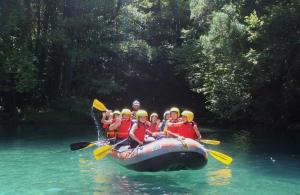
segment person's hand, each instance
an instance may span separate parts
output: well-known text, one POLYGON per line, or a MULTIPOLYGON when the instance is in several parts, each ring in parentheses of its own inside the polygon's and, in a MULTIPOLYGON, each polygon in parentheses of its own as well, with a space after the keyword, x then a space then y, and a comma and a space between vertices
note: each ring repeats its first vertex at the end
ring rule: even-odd
POLYGON ((157 119, 156 124, 160 124, 161 120, 160 122, 160 119, 157 119))
POLYGON ((146 123, 147 126, 150 126, 151 124, 150 120, 149 122, 148 120, 146 123))
POLYGON ((118 117, 117 119, 116 117, 116 123, 119 124, 120 124, 122 119, 120 118, 122 117, 118 117))
POLYGON ((140 141, 138 142, 140 146, 143 145, 143 142, 140 141))
POLYGON ((112 110, 107 110, 105 113, 106 116, 110 116, 110 115, 112 112, 112 110))

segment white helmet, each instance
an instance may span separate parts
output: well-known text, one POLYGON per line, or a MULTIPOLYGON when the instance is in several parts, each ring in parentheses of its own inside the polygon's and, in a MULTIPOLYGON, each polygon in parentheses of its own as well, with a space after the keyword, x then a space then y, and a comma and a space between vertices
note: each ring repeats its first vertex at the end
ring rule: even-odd
POLYGON ((133 101, 132 105, 135 106, 140 106, 140 102, 138 100, 134 100, 136 101, 133 101))
POLYGON ((165 118, 167 114, 170 114, 170 111, 168 110, 164 112, 163 117, 165 118))

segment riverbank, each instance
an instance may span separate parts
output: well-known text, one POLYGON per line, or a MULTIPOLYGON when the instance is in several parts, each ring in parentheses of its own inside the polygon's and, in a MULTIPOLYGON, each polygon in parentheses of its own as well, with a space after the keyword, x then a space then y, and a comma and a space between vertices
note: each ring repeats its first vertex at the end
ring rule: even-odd
MULTIPOLYGON (((76 97, 70 97, 68 98, 62 98, 49 102, 45 107, 38 109, 23 109, 19 116, 19 120, 13 120, 8 117, 2 117, 5 116, 4 112, 0 116, 0 124, 10 125, 14 126, 30 124, 43 125, 61 124, 62 125, 94 125, 94 122, 91 116, 91 108, 92 100, 76 97)), ((291 134, 300 133, 300 123, 298 124, 296 123, 287 125, 287 127, 282 126, 278 126, 275 124, 266 123, 262 123, 258 124, 250 121, 241 121, 237 122, 223 121, 217 120, 209 114, 205 115, 200 118, 197 117, 198 113, 196 113, 196 121, 201 129, 205 127, 209 129, 234 129, 237 131, 245 130, 250 131, 262 131, 266 133, 286 133, 290 132, 291 134)), ((96 118, 100 118, 100 111, 94 110, 96 118)))

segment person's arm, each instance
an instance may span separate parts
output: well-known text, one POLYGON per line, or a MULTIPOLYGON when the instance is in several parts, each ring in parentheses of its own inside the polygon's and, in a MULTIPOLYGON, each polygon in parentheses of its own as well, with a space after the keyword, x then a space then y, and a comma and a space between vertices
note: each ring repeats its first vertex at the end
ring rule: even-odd
POLYGON ((158 126, 159 130, 161 130, 163 122, 160 122, 158 126))
POLYGON ((117 129, 121 124, 121 119, 117 119, 116 121, 109 126, 109 130, 111 131, 117 129))
POLYGON ((134 140, 138 143, 140 144, 138 145, 142 145, 143 143, 144 142, 140 140, 134 135, 136 134, 134 134, 137 128, 137 124, 135 123, 131 128, 129 134, 130 138, 134 140))
POLYGON ((110 116, 111 110, 109 110, 107 111, 102 113, 101 123, 106 124, 110 124, 112 120, 110 116))
POLYGON ((106 120, 106 116, 107 118, 106 113, 102 113, 101 123, 105 124, 106 120))
POLYGON ((174 127, 178 128, 184 123, 182 122, 178 122, 174 123, 170 122, 167 122, 166 125, 166 127, 174 127))
POLYGON ((161 123, 159 119, 155 122, 157 123, 156 126, 156 127, 159 132, 160 126, 161 128, 161 123))
POLYGON ((149 136, 154 136, 154 132, 153 134, 150 130, 146 129, 146 134, 151 135, 149 136))
POLYGON ((196 124, 194 124, 194 127, 193 127, 196 134, 197 134, 198 138, 199 139, 203 138, 202 137, 200 132, 196 124))

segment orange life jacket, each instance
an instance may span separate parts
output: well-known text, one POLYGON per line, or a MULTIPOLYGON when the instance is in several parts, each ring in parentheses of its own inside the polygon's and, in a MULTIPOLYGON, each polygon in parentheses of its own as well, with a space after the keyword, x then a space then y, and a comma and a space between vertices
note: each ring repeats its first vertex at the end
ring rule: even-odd
POLYGON ((144 140, 146 129, 146 125, 143 123, 138 122, 137 124, 137 128, 134 133, 134 134, 137 138, 138 139, 143 142, 144 140))
POLYGON ((178 133, 179 135, 184 137, 187 138, 193 139, 197 139, 198 137, 195 131, 194 126, 194 122, 186 122, 188 123, 184 123, 180 124, 179 128, 178 129, 178 133))
POLYGON ((131 121, 130 119, 124 120, 124 118, 121 122, 121 124, 118 128, 117 133, 117 138, 124 139, 128 137, 130 128, 131 126, 131 121))
MULTIPOLYGON (((115 138, 117 135, 115 130, 109 130, 109 128, 107 128, 106 134, 108 138, 115 138)), ((117 120, 113 119, 111 124, 115 123, 115 121, 117 120)))

